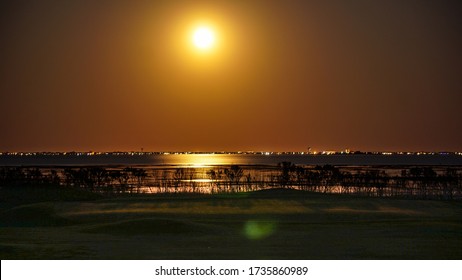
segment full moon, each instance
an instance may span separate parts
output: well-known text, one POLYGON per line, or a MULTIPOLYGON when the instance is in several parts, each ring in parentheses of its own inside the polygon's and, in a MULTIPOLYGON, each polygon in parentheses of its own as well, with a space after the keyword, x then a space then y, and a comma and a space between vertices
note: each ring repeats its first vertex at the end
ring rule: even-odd
POLYGON ((212 47, 213 47, 215 41, 215 37, 214 33, 210 28, 206 27, 198 27, 194 32, 192 37, 194 45, 198 48, 202 50, 206 50, 211 48, 212 47))

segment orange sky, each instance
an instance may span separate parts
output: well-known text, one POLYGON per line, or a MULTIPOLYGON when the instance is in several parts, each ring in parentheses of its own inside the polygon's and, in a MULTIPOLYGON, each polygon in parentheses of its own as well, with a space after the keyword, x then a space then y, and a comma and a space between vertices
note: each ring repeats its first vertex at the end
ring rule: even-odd
POLYGON ((462 88, 461 84, 462 10, 459 1, 198 1, 68 1, 2 1, 0 5, 0 62, 0 151, 139 150, 151 151, 172 150, 247 150, 304 151, 310 146, 315 149, 390 150, 462 150, 462 88), (196 23, 209 23, 217 31, 217 44, 211 53, 197 53, 188 37, 196 23))

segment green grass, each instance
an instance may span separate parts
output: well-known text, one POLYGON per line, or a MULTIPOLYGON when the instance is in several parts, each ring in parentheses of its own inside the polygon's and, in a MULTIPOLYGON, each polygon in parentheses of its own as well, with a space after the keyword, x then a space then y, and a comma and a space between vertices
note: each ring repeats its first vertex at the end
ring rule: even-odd
POLYGON ((66 187, 50 185, 51 186, 46 185, 44 186, 29 186, 7 187, 0 188, 0 210, 7 209, 16 206, 40 202, 59 201, 83 201, 101 199, 102 195, 83 190, 78 188, 66 187))
POLYGON ((462 206, 460 202, 358 198, 335 195, 325 195, 289 190, 268 190, 251 193, 209 196, 180 194, 174 195, 120 197, 107 199, 34 202, 4 207, 0 215, 0 258, 5 259, 462 259, 462 206))

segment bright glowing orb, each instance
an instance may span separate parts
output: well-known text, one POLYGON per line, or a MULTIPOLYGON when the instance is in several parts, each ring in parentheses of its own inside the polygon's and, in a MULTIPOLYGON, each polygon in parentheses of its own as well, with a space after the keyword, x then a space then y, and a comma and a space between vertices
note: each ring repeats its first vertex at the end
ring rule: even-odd
POLYGON ((193 42, 196 47, 202 50, 206 50, 211 48, 212 47, 213 47, 215 41, 215 37, 214 33, 210 28, 206 27, 199 27, 194 31, 193 38, 193 42))

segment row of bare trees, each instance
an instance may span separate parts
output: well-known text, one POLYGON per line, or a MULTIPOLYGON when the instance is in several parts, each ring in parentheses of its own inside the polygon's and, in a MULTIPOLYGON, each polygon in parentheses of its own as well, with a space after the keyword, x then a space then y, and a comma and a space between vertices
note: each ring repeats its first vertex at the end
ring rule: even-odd
POLYGON ((147 173, 145 169, 128 167, 120 170, 116 169, 111 169, 100 167, 58 168, 42 168, 4 167, 0 169, 0 187, 47 187, 68 186, 82 188, 92 192, 121 193, 140 193, 146 177, 147 173))
POLYGON ((332 165, 316 166, 298 166, 288 162, 283 162, 276 166, 257 167, 232 165, 208 169, 200 168, 133 168, 79 167, 57 168, 0 167, 0 187, 43 186, 75 187, 94 192, 112 194, 124 194, 178 192, 190 192, 213 193, 250 191, 271 188, 289 188, 322 193, 336 193, 348 195, 379 197, 394 197, 428 199, 462 199, 462 173, 460 168, 448 167, 437 172, 431 167, 411 167, 403 168, 399 174, 390 175, 383 169, 363 167, 354 171, 341 169, 332 165))
POLYGON ((456 168, 447 167, 444 171, 439 174, 431 167, 411 167, 407 169, 402 169, 399 175, 388 175, 383 169, 361 168, 355 172, 345 171, 341 171, 340 168, 330 165, 307 167, 297 166, 287 162, 279 164, 280 170, 280 175, 273 178, 271 184, 315 192, 348 194, 352 195, 378 197, 395 197, 429 199, 445 199, 449 200, 462 198, 462 172, 456 168))

